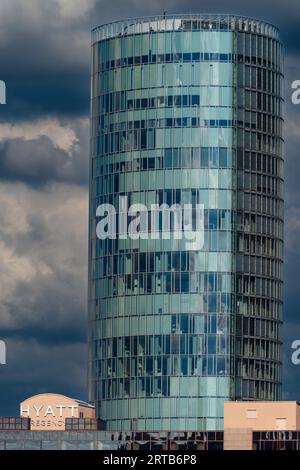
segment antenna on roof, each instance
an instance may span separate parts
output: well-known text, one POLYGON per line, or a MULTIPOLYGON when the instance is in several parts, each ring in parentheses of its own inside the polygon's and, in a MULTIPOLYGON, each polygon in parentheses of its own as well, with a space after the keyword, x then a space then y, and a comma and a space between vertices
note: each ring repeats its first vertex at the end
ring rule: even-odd
POLYGON ((164 7, 163 12, 163 17, 166 17, 166 10, 164 7))

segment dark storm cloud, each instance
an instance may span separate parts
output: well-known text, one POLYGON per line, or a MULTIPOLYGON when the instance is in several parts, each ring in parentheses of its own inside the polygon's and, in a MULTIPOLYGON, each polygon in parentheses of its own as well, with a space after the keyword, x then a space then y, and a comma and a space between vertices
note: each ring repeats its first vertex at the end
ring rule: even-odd
POLYGON ((55 147, 48 137, 42 136, 41 138, 28 141, 21 139, 16 139, 8 140, 4 143, 0 145, 0 178, 3 180, 18 181, 22 181, 31 185, 38 186, 42 186, 50 181, 59 178, 59 171, 65 164, 68 159, 68 153, 55 147))
POLYGON ((29 282, 17 282, 12 298, 3 303, 9 314, 10 320, 13 324, 13 328, 9 326, 1 329, 1 334, 8 337, 37 338, 40 343, 47 345, 72 343, 78 341, 86 341, 87 324, 86 309, 86 282, 79 282, 78 276, 62 273, 57 269, 53 274, 42 276, 37 276, 29 282), (77 293, 74 292, 77 286, 77 293), (32 312, 39 312, 36 315, 32 312))
MULTIPOLYGON (((18 0, 12 0, 4 5, 0 6, 0 65, 1 79, 7 83, 7 107, 1 111, 1 120, 5 120, 11 117, 15 120, 34 117, 42 115, 83 115, 88 113, 90 69, 89 65, 90 53, 90 42, 89 19, 87 15, 62 15, 60 7, 62 0, 41 1, 29 0, 23 3, 18 0)), ((86 1, 92 6, 94 2, 86 1)))
POLYGON ((300 172, 299 144, 300 128, 300 106, 292 104, 291 97, 292 92, 291 83, 295 80, 300 79, 299 53, 294 52, 298 48, 297 37, 295 37, 295 44, 292 51, 286 46, 285 83, 284 93, 285 101, 285 127, 284 131, 285 143, 284 153, 285 155, 285 173, 284 177, 285 181, 285 234, 284 307, 283 342, 284 346, 283 369, 283 398, 288 399, 299 399, 300 367, 292 364, 291 359, 292 352, 291 347, 292 342, 296 339, 300 339, 299 306, 298 297, 300 270, 299 272, 300 260, 300 188, 299 184, 300 172))
POLYGON ((37 117, 45 115, 50 116, 57 116, 57 115, 70 117, 87 115, 89 110, 89 92, 90 84, 89 69, 85 67, 82 71, 78 70, 70 70, 63 75, 56 71, 57 74, 53 75, 54 69, 51 76, 43 76, 35 75, 32 71, 32 76, 24 78, 14 75, 10 75, 5 72, 1 75, 1 79, 7 84, 7 102, 9 106, 3 107, 0 117, 0 122, 11 120, 15 122, 26 119, 33 119, 37 117))
POLYGON ((85 342, 81 342, 74 340, 72 344, 53 344, 51 345, 45 344, 43 340, 26 338, 5 338, 7 347, 7 352, 9 360, 6 366, 2 366, 0 379, 1 389, 0 416, 17 416, 19 413, 19 403, 28 397, 40 393, 61 393, 71 397, 77 398, 86 399, 86 392, 85 388, 87 355, 85 342))
MULTIPOLYGON (((85 191, 80 189, 55 185, 42 193, 36 190, 28 190, 21 186, 15 189, 16 194, 7 196, 2 193, 0 197, 0 203, 7 202, 0 210, 0 231, 2 260, 0 274, 2 280, 0 302, 1 333, 6 335, 42 338, 47 342, 83 340, 86 330, 86 292, 87 288, 86 247, 86 217, 87 205, 85 199, 85 191), (15 208, 15 214, 9 214, 10 208, 15 208), (59 201, 64 195, 65 201, 59 201)), ((12 184, 6 184, 5 190, 13 189, 12 184)))
MULTIPOLYGON (((66 151, 57 147, 47 136, 41 136, 40 138, 32 140, 16 139, 9 139, 0 145, 0 180, 13 181, 21 181, 35 187, 42 187, 53 181, 63 181, 86 185, 88 181, 88 170, 87 147, 83 149, 74 150, 71 155, 66 151)), ((84 140, 79 143, 83 144, 84 140)))
MULTIPOLYGON (((16 138, 13 131, 5 134, 0 129, 0 286, 0 338, 5 340, 7 345, 7 365, 1 367, 0 374, 1 403, 0 415, 16 415, 18 403, 27 396, 47 391, 51 391, 86 399, 86 342, 87 320, 86 315, 87 265, 87 193, 83 186, 87 184, 88 166, 88 125, 72 118, 88 116, 90 80, 90 29, 86 15, 59 14, 57 0, 20 2, 12 0, 0 4, 0 78, 7 84, 7 105, 1 107, 0 122, 4 124, 26 126, 25 132, 16 138), (44 118, 56 119, 65 130, 67 139, 55 130, 47 134, 28 137, 44 118), (70 130, 76 135, 74 145, 68 145, 70 130)), ((76 2, 71 1, 72 9, 76 2)))
MULTIPOLYGON (((284 327, 284 334, 285 344, 283 360, 283 399, 294 400, 299 401, 299 392, 300 370, 300 365, 292 364, 292 354, 295 350, 290 347, 295 339, 300 340, 300 326, 299 321, 296 323, 291 323, 285 322, 284 327)), ((296 274, 299 280, 299 273, 296 274)))

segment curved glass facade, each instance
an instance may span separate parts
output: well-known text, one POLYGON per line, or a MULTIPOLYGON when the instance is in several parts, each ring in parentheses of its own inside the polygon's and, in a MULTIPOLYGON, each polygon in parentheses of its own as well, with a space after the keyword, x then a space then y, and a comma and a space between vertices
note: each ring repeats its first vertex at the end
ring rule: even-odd
POLYGON ((236 333, 235 352, 236 360, 235 399, 280 400, 281 364, 282 285, 283 273, 283 200, 282 115, 282 52, 280 44, 270 38, 238 31, 237 36, 236 67, 237 83, 236 100, 237 104, 236 125, 237 166, 236 171, 237 200, 236 205, 236 333))
POLYGON ((282 227, 281 48, 276 27, 254 20, 224 15, 183 15, 132 20, 101 26, 92 32, 92 112, 89 231, 89 398, 96 403, 99 418, 105 419, 109 430, 217 430, 223 427, 223 402, 232 399, 279 399, 281 348, 280 340, 282 265, 282 227), (204 242, 201 249, 188 249, 184 240, 144 237, 142 232, 135 238, 124 238, 120 224, 116 223, 116 236, 99 239, 96 234, 98 205, 111 204, 119 215, 125 211, 120 196, 126 197, 126 208, 135 204, 167 206, 189 204, 194 215, 198 204, 204 207, 204 242))

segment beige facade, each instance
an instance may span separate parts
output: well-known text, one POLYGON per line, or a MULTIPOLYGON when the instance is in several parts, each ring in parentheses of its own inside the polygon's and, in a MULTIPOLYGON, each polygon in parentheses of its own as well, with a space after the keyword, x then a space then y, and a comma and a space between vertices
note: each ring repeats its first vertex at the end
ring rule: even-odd
POLYGON ((291 431, 300 429, 300 406, 296 401, 262 402, 251 401, 249 402, 226 402, 224 405, 224 450, 247 450, 252 449, 252 431, 282 431, 286 430, 291 431))
POLYGON ((82 401, 70 398, 63 395, 50 393, 45 393, 34 396, 27 399, 20 404, 20 416, 32 419, 31 420, 31 430, 65 430, 65 418, 95 418, 95 408, 91 405, 82 401))

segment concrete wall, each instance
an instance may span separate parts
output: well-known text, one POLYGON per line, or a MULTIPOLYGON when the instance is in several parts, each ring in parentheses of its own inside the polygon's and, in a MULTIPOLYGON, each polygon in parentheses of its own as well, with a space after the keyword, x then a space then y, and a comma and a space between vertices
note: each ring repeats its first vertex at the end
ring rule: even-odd
POLYGON ((272 402, 258 402, 252 401, 250 402, 226 402, 224 405, 224 429, 251 429, 257 431, 295 430, 300 428, 300 407, 297 402, 288 401, 272 402))

